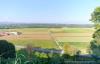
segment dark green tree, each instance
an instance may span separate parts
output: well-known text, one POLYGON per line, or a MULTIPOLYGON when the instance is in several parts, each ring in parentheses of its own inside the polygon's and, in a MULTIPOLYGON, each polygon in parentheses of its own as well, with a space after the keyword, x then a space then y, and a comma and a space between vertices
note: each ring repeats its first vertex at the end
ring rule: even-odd
POLYGON ((92 12, 90 21, 92 21, 93 22, 96 29, 99 29, 100 27, 100 7, 96 7, 93 12, 92 12))
POLYGON ((0 57, 3 58, 7 59, 10 58, 15 58, 16 56, 15 46, 11 43, 5 40, 0 40, 0 57))
POLYGON ((90 20, 94 23, 100 23, 100 7, 96 7, 91 15, 91 19, 90 20))
POLYGON ((93 54, 97 56, 100 55, 100 7, 96 7, 91 15, 91 19, 90 19, 94 24, 95 29, 96 28, 94 33, 92 37, 93 39, 90 43, 90 50, 89 50, 91 54, 93 54))

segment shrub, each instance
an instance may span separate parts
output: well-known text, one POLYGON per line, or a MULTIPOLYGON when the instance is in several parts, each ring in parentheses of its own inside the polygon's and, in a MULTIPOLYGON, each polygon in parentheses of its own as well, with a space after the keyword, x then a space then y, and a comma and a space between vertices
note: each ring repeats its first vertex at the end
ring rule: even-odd
POLYGON ((1 58, 5 58, 6 59, 11 58, 15 58, 16 56, 15 46, 11 43, 5 40, 0 40, 0 54, 1 58))

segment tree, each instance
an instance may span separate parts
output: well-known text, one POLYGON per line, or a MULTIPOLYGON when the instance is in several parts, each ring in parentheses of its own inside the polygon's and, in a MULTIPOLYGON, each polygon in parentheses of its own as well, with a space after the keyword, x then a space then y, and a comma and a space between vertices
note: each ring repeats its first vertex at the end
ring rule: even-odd
POLYGON ((100 7, 96 7, 92 14, 91 13, 91 17, 90 21, 92 21, 93 22, 96 29, 100 28, 100 7))
POLYGON ((100 7, 96 7, 91 15, 91 19, 90 19, 94 24, 94 26, 96 29, 92 37, 93 39, 90 43, 90 53, 96 55, 100 55, 99 52, 100 54, 100 7))
POLYGON ((64 53, 69 55, 72 56, 76 54, 77 50, 77 49, 72 46, 68 44, 65 44, 63 47, 64 53))
POLYGON ((0 40, 0 57, 3 58, 7 59, 10 58, 15 58, 16 56, 15 46, 11 43, 5 40, 0 40))

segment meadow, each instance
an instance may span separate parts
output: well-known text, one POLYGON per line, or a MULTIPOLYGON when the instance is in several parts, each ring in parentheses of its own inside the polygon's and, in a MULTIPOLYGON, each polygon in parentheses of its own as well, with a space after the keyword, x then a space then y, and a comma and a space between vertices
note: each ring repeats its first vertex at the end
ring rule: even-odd
POLYGON ((17 29, 0 29, 1 32, 20 32, 23 34, 19 35, 14 35, 4 36, 0 37, 1 40, 4 39, 12 43, 16 46, 25 46, 29 44, 30 44, 35 47, 48 48, 54 48, 59 49, 58 45, 56 44, 57 43, 55 42, 59 43, 60 46, 63 47, 63 45, 67 43, 68 44, 69 44, 78 49, 82 51, 82 53, 83 53, 85 54, 87 49, 89 45, 89 43, 92 39, 92 35, 94 31, 94 28, 67 28, 63 27, 65 28, 25 28, 21 29, 23 28, 17 29), (55 41, 56 39, 56 42, 55 41))

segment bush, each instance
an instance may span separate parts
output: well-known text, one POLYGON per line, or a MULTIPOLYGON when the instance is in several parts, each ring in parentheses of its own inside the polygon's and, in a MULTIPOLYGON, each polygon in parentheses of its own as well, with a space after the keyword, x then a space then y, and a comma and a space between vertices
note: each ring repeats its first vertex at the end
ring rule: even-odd
POLYGON ((15 58, 16 56, 15 46, 11 43, 5 40, 0 40, 0 57, 6 59, 11 58, 15 58))

